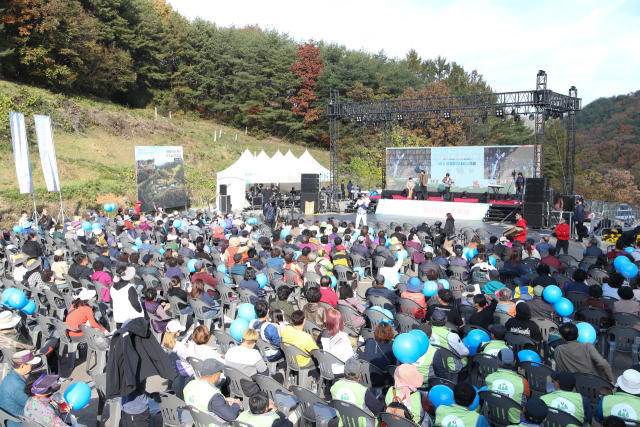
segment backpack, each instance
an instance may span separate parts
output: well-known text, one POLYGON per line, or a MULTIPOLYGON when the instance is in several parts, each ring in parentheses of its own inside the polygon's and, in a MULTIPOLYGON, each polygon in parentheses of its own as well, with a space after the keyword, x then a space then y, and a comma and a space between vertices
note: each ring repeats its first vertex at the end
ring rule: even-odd
POLYGON ((412 420, 412 415, 408 408, 403 404, 401 400, 397 397, 395 388, 392 388, 393 395, 393 399, 391 403, 387 407, 385 412, 390 413, 394 415, 403 417, 409 420, 412 420))
POLYGON ((472 270, 471 277, 471 283, 476 283, 481 284, 481 285, 489 282, 489 276, 488 271, 484 271, 479 268, 472 270))

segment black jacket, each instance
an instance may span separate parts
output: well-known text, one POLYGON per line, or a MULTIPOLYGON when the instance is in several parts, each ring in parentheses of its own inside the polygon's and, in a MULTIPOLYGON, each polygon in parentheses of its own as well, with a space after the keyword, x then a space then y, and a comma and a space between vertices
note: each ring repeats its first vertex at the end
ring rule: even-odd
POLYGON ((29 241, 25 242, 22 248, 22 252, 28 256, 30 258, 37 258, 43 256, 43 252, 41 247, 39 243, 35 241, 29 241))
POLYGON ((107 380, 106 391, 107 399, 124 396, 134 391, 143 380, 152 376, 157 375, 172 382, 177 378, 178 373, 168 356, 163 350, 158 342, 151 333, 148 320, 141 318, 137 318, 128 322, 115 332, 111 340, 107 369, 107 380))
POLYGON ((575 207, 573 219, 576 222, 583 223, 585 219, 585 209, 583 204, 580 204, 575 207))
POLYGON ((78 264, 74 263, 70 266, 67 274, 78 281, 82 278, 91 281, 91 277, 93 274, 93 270, 85 266, 78 264))

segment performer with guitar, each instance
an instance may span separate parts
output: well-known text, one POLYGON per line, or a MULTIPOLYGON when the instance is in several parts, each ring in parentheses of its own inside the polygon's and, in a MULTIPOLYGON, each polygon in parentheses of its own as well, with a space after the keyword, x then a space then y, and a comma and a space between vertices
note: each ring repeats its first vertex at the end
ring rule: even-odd
POLYGON ((449 173, 446 173, 446 175, 442 181, 445 187, 445 190, 443 194, 443 199, 445 194, 450 194, 450 189, 453 184, 454 182, 455 184, 455 180, 452 180, 449 173))
POLYGON ((517 212, 515 215, 516 219, 516 223, 514 227, 510 229, 503 233, 504 238, 508 235, 513 235, 514 240, 518 240, 524 244, 526 240, 526 232, 527 222, 523 217, 521 213, 517 212))

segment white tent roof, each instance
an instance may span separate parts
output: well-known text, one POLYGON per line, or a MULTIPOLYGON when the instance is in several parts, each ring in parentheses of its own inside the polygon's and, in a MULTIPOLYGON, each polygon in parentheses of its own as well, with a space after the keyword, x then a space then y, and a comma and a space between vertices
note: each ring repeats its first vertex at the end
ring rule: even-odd
POLYGON ((231 196, 231 206, 233 210, 243 209, 245 198, 246 176, 247 170, 252 170, 255 166, 256 159, 247 148, 237 161, 226 169, 217 174, 217 182, 216 186, 217 194, 220 194, 220 185, 227 185, 227 195, 231 196))
POLYGON ((298 164, 304 168, 304 173, 317 173, 321 175, 320 177, 321 181, 329 181, 329 170, 316 161, 308 151, 309 150, 305 150, 305 153, 302 154, 298 160, 298 164))
POLYGON ((263 151, 265 150, 261 150, 261 152, 255 157, 258 161, 263 162, 269 162, 270 160, 269 156, 263 151))
POLYGON ((290 149, 289 149, 287 153, 284 155, 284 159, 285 159, 288 161, 297 161, 297 157, 292 153, 290 149))

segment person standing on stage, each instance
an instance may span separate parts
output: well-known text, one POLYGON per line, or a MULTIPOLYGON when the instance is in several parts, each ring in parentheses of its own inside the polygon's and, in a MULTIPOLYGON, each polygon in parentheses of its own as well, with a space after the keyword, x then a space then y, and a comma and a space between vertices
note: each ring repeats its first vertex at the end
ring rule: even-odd
POLYGON ((353 183, 352 185, 351 181, 350 179, 347 185, 347 188, 349 200, 353 200, 353 193, 352 195, 353 183))
POLYGON ((576 238, 575 242, 582 242, 583 237, 586 235, 585 228, 583 224, 585 219, 585 210, 582 199, 576 199, 576 205, 573 216, 574 221, 575 225, 576 238))
POLYGON ((364 226, 367 226, 367 212, 370 201, 364 194, 360 194, 359 199, 356 203, 357 214, 356 217, 355 229, 358 229, 360 221, 362 220, 364 226))
POLYGON ((521 213, 518 212, 515 214, 516 218, 516 222, 515 226, 523 228, 523 230, 514 235, 514 240, 518 240, 524 244, 526 240, 527 227, 527 223, 525 219, 523 217, 521 213))
POLYGON ((445 189, 443 194, 443 198, 444 198, 444 194, 450 194, 450 189, 451 185, 455 182, 450 178, 450 174, 448 173, 446 173, 446 175, 444 179, 442 181, 445 186, 445 189))
POLYGON ((408 199, 413 199, 414 194, 415 184, 412 178, 410 177, 407 182, 406 186, 407 190, 407 195, 408 199))
POLYGON ((423 197, 424 200, 428 200, 428 194, 427 189, 428 179, 425 170, 421 170, 421 172, 419 178, 419 185, 420 185, 423 197))
POLYGON ((516 203, 520 203, 521 204, 523 203, 524 187, 526 182, 524 178, 522 172, 518 173, 518 177, 515 184, 516 186, 516 203))
POLYGON ((345 183, 343 179, 341 183, 341 188, 342 198, 345 199, 346 199, 345 187, 345 183))

